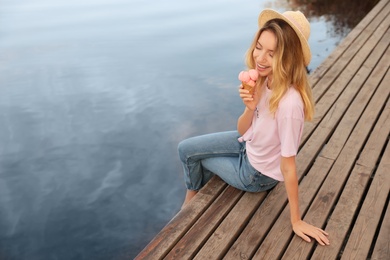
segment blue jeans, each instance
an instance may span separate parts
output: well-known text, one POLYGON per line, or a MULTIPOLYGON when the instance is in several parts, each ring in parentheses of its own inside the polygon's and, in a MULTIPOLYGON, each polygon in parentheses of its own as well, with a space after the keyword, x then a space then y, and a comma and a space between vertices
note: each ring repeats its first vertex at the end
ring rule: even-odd
POLYGON ((237 131, 229 131, 193 137, 182 141, 178 146, 179 157, 183 165, 187 189, 196 191, 202 188, 211 178, 215 174, 231 186, 245 191, 254 192, 258 192, 268 190, 274 187, 279 181, 262 174, 252 167, 247 157, 246 153, 245 142, 241 143, 237 140, 240 136, 237 131))

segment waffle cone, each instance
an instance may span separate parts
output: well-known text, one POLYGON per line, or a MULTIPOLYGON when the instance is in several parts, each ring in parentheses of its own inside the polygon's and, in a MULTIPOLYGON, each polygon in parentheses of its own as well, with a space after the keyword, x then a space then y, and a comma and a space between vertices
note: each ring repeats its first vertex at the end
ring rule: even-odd
POLYGON ((254 85, 253 87, 244 82, 242 82, 242 85, 244 89, 249 90, 249 94, 253 95, 255 90, 255 89, 254 85))

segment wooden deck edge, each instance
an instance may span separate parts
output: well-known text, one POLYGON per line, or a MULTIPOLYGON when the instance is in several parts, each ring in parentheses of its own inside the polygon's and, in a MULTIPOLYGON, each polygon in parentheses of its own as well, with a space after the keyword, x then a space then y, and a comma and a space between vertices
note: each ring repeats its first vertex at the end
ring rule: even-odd
POLYGON ((187 207, 179 211, 173 219, 167 223, 167 224, 134 259, 160 259, 167 255, 174 246, 185 234, 191 227, 201 216, 211 204, 223 191, 228 185, 215 175, 196 196, 187 207))
POLYGON ((351 30, 348 34, 332 52, 313 72, 309 78, 311 86, 314 88, 319 80, 325 75, 332 66, 342 55, 355 40, 371 22, 374 17, 384 8, 386 4, 388 4, 389 0, 380 0, 372 9, 359 23, 355 28, 351 30))
POLYGON ((203 246, 194 259, 198 259, 201 260, 209 258, 212 256, 217 259, 221 259, 226 253, 245 227, 257 209, 264 200, 266 198, 267 192, 256 193, 252 193, 246 192, 240 200, 236 204, 230 213, 222 222, 203 246))
POLYGON ((383 27, 382 23, 386 20, 389 14, 390 4, 387 4, 373 19, 369 25, 365 28, 364 33, 361 33, 349 47, 345 51, 337 62, 338 63, 333 64, 327 73, 322 77, 313 90, 313 97, 316 103, 321 99, 325 92, 327 94, 328 89, 335 85, 335 80, 339 79, 339 75, 345 72, 343 71, 353 63, 359 50, 368 44, 365 43, 369 40, 375 40, 371 38, 373 34, 377 33, 379 27, 383 27))
POLYGON ((244 192, 229 185, 208 208, 196 222, 191 227, 188 231, 172 249, 164 259, 192 259, 218 226, 229 213, 236 203, 242 196, 244 192))
MULTIPOLYGON (((314 119, 310 122, 305 122, 305 129, 302 138, 302 145, 305 143, 324 118, 325 114, 329 111, 330 104, 334 102, 334 101, 329 101, 328 95, 333 96, 335 101, 334 91, 338 89, 342 91, 341 86, 346 86, 353 77, 355 72, 359 70, 366 57, 370 55, 372 49, 366 47, 364 51, 360 49, 364 46, 360 44, 361 45, 354 46, 356 52, 352 55, 347 53, 346 57, 342 56, 344 65, 342 66, 336 66, 332 67, 331 75, 330 77, 326 76, 322 79, 318 88, 322 91, 327 90, 329 87, 331 82, 338 87, 333 87, 332 92, 323 94, 321 94, 321 98, 316 102, 316 111, 314 119), (357 64, 354 64, 353 69, 348 68, 345 72, 346 66, 351 62, 355 62, 359 60, 357 64), (335 79, 335 74, 339 75, 337 79, 335 79)), ((377 45, 379 35, 386 35, 387 28, 382 27, 378 28, 379 22, 387 18, 387 23, 390 9, 390 4, 388 4, 385 9, 381 10, 380 16, 376 17, 376 22, 369 25, 373 26, 371 34, 366 34, 362 35, 363 42, 370 41, 375 42, 374 46, 377 45), (379 29, 383 31, 378 31, 379 29)))

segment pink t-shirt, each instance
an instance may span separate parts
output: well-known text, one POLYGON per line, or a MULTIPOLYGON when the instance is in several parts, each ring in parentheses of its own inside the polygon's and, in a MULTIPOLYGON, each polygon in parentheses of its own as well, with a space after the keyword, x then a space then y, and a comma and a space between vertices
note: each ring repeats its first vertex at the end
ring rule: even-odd
POLYGON ((257 107, 259 111, 255 111, 251 126, 239 140, 246 141, 246 147, 247 155, 252 166, 257 170, 263 174, 279 181, 285 181, 280 168, 281 156, 286 157, 296 156, 298 150, 303 130, 304 122, 304 107, 302 99, 299 93, 294 87, 290 87, 284 96, 280 101, 275 116, 269 112, 269 99, 272 91, 267 88, 265 83, 263 87, 262 97, 257 107))

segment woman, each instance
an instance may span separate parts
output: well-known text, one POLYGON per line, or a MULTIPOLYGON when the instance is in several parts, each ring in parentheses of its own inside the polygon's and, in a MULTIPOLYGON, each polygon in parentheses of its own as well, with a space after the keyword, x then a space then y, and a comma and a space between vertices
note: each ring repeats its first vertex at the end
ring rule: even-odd
POLYGON ((310 88, 307 77, 306 67, 309 63, 311 58, 311 52, 307 41, 310 33, 310 25, 305 16, 299 11, 288 11, 282 14, 272 10, 264 10, 259 17, 259 25, 260 29, 246 55, 246 62, 249 69, 256 69, 259 75, 255 88, 255 93, 251 94, 240 85, 239 94, 246 107, 237 123, 237 131, 217 133, 195 137, 182 141, 177 149, 184 168, 187 192, 183 207, 188 203, 212 176, 216 174, 228 184, 245 191, 258 192, 271 189, 280 181, 284 181, 290 206, 292 228, 295 233, 309 243, 312 236, 322 245, 328 245, 329 241, 326 232, 301 220, 298 201, 298 183, 295 158, 298 150, 305 120, 311 120, 314 113, 314 105, 310 88))

